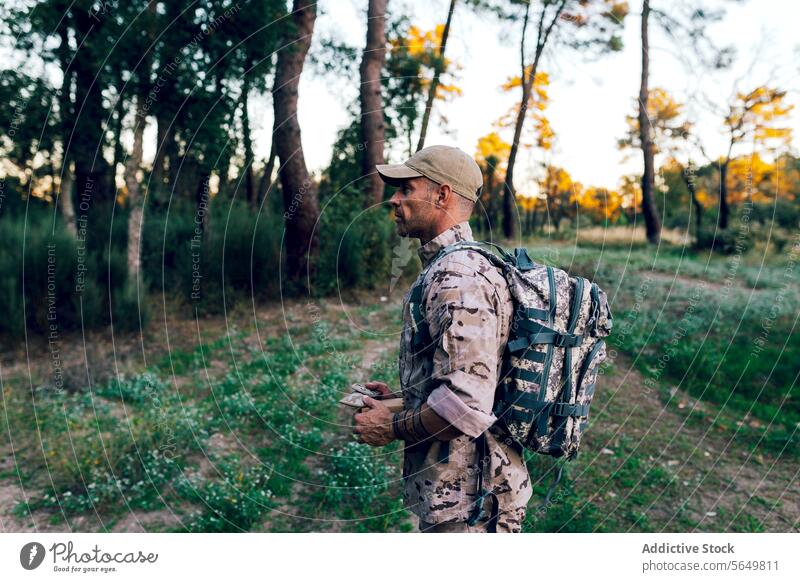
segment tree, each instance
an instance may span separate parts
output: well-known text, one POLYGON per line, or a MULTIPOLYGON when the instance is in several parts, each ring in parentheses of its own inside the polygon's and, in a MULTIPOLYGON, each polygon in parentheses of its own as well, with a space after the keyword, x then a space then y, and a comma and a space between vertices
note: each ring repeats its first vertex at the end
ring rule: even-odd
MULTIPOLYGON (((657 243, 660 238, 661 222, 652 194, 655 176, 655 155, 663 151, 676 149, 685 141, 691 130, 691 124, 683 118, 684 105, 678 102, 663 88, 654 88, 649 90, 645 99, 640 95, 637 101, 636 113, 626 116, 628 127, 626 135, 617 141, 620 149, 636 148, 648 152, 645 156, 645 172, 642 177, 641 192, 642 197, 641 208, 644 217, 647 240, 651 243, 657 243)), ((648 34, 643 30, 643 40, 648 34)), ((647 23, 643 17, 643 26, 647 23)))
POLYGON ((408 23, 405 17, 391 23, 389 35, 389 51, 383 76, 385 85, 386 100, 384 104, 387 121, 387 139, 403 137, 408 155, 413 155, 414 137, 421 116, 420 104, 432 83, 429 79, 430 71, 439 66, 440 74, 434 93, 434 100, 446 100, 461 94, 460 88, 453 82, 443 82, 444 75, 453 75, 457 65, 445 57, 440 59, 439 54, 445 25, 437 25, 434 30, 424 31, 408 23))
POLYGON ((362 174, 367 177, 365 205, 379 204, 383 201, 384 185, 374 166, 384 163, 384 147, 385 133, 381 78, 381 71, 385 60, 386 48, 385 22, 387 0, 369 0, 368 13, 367 38, 360 68, 361 139, 365 149, 362 159, 362 174))
POLYGON ((267 90, 272 69, 272 54, 279 49, 278 43, 280 39, 279 29, 274 23, 279 22, 285 13, 285 3, 274 0, 250 0, 234 15, 235 21, 231 28, 237 42, 236 46, 234 68, 241 80, 240 97, 242 143, 244 151, 243 167, 246 199, 253 208, 257 207, 268 189, 274 165, 275 153, 272 147, 263 175, 258 183, 253 166, 255 159, 249 111, 251 92, 261 93, 267 90))
POLYGON ((544 176, 539 183, 539 189, 544 198, 548 216, 556 230, 559 230, 562 219, 575 216, 576 208, 576 203, 580 198, 583 189, 580 183, 574 182, 571 176, 565 169, 551 165, 547 165, 544 176))
POLYGON ((441 42, 438 59, 434 65, 434 76, 428 91, 425 110, 423 116, 419 140, 417 147, 417 151, 423 149, 425 143, 430 116, 439 83, 439 79, 445 62, 444 58, 450 29, 456 3, 456 0, 450 0, 448 14, 441 37, 441 42))
POLYGON ((638 115, 639 137, 639 142, 643 153, 644 167, 642 178, 642 208, 645 224, 647 240, 652 244, 658 244, 660 240, 661 224, 654 198, 655 168, 654 155, 655 155, 650 118, 648 114, 648 106, 649 92, 648 88, 649 76, 649 24, 650 4, 649 0, 643 0, 643 5, 641 19, 641 56, 642 62, 639 93, 639 111, 638 115))
POLYGON ((706 37, 705 30, 708 24, 721 18, 722 12, 709 10, 696 2, 678 3, 670 5, 670 12, 651 9, 650 0, 643 0, 641 19, 641 73, 639 89, 639 142, 643 156, 644 167, 642 177, 642 211, 645 221, 647 239, 652 244, 656 244, 660 241, 661 222, 654 199, 655 173, 654 148, 651 123, 648 117, 650 92, 648 88, 650 67, 650 52, 649 25, 652 12, 666 33, 681 47, 692 46, 693 51, 680 51, 684 53, 690 53, 694 56, 685 60, 692 67, 700 66, 718 68, 723 68, 729 64, 730 48, 717 49, 706 37))
POLYGON ((484 183, 480 202, 484 216, 482 223, 486 231, 491 233, 493 229, 498 227, 498 217, 500 213, 501 194, 511 145, 504 141, 497 132, 492 132, 479 138, 475 155, 475 159, 482 171, 484 183))
POLYGON ((274 116, 274 131, 276 152, 281 164, 279 171, 283 195, 287 253, 286 266, 288 279, 301 288, 305 285, 304 278, 311 278, 315 259, 318 253, 318 238, 314 229, 319 217, 317 186, 311 178, 305 163, 300 128, 297 117, 298 105, 298 87, 305 59, 311 43, 316 16, 316 2, 312 0, 294 0, 291 18, 291 26, 287 27, 283 44, 287 48, 279 52, 273 90, 274 116))
POLYGON ((728 189, 728 172, 732 159, 732 154, 735 147, 749 137, 753 138, 754 152, 774 144, 788 144, 791 138, 791 128, 779 126, 786 118, 793 107, 785 103, 786 92, 778 89, 762 85, 746 93, 738 92, 730 106, 724 122, 728 135, 728 150, 719 160, 719 204, 718 227, 723 230, 728 227, 730 211, 728 189))
POLYGON ((151 71, 152 57, 151 48, 154 40, 155 22, 158 17, 155 2, 150 2, 145 13, 140 17, 143 19, 142 28, 146 34, 135 39, 142 41, 138 53, 142 56, 134 71, 134 89, 136 101, 136 114, 134 120, 134 131, 133 149, 125 168, 125 179, 129 207, 127 261, 129 281, 138 283, 141 263, 141 235, 144 217, 143 198, 137 174, 142 163, 143 153, 143 140, 146 123, 146 114, 145 103, 151 87, 151 71))
MULTIPOLYGON (((530 2, 526 0, 515 0, 510 3, 515 6, 524 5, 520 46, 521 94, 520 105, 515 123, 504 187, 504 217, 503 226, 505 237, 514 237, 517 219, 514 215, 516 207, 514 200, 516 193, 514 182, 515 167, 523 128, 534 82, 543 53, 551 38, 559 38, 563 44, 576 48, 585 48, 591 46, 601 46, 616 51, 622 46, 616 30, 627 12, 627 4, 602 0, 546 0, 542 2, 536 20, 536 38, 532 60, 528 59, 528 29, 530 17, 530 2), (565 23, 572 25, 571 34, 562 40, 555 33, 558 26, 565 23)), ((512 14, 507 18, 518 19, 518 14, 512 14)))

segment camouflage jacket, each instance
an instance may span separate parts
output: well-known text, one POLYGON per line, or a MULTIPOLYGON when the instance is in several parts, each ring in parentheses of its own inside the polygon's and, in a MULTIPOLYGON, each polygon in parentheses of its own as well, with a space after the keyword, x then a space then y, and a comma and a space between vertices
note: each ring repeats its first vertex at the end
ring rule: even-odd
MULTIPOLYGON (((474 506, 477 487, 477 465, 475 437, 486 431, 489 459, 488 469, 484 474, 484 487, 496 494, 501 512, 525 506, 531 495, 529 475, 521 455, 493 431, 487 431, 496 419, 492 412, 495 389, 501 370, 503 352, 508 339, 513 305, 504 277, 482 254, 470 251, 460 251, 443 257, 426 273, 422 309, 435 347, 416 355, 412 349, 413 326, 409 307, 410 289, 404 298, 399 370, 405 408, 414 407, 425 401, 433 410, 464 434, 447 443, 437 442, 406 445, 403 472, 406 507, 427 523, 442 523, 466 520, 474 506)), ((461 240, 474 240, 468 222, 462 222, 441 233, 417 250, 425 269, 440 249, 461 240)))

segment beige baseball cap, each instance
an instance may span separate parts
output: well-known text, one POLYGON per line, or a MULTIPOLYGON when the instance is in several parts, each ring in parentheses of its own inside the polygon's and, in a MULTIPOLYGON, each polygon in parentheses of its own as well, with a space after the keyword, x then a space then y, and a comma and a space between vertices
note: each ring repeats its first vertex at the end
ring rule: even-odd
POLYGON ((423 148, 401 164, 378 164, 376 168, 383 181, 392 186, 400 186, 403 180, 424 176, 439 184, 449 184, 454 191, 461 196, 473 201, 477 200, 483 181, 481 170, 475 160, 457 147, 439 145, 423 148))

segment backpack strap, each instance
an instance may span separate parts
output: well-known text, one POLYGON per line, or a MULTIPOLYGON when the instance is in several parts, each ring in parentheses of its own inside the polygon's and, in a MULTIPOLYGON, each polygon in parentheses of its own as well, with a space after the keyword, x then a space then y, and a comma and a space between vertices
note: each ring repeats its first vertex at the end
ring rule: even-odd
POLYGON ((424 315, 423 303, 425 279, 429 270, 440 260, 451 253, 462 250, 470 250, 478 252, 488 259, 494 265, 502 269, 506 269, 506 262, 515 260, 512 256, 501 247, 492 243, 476 241, 460 241, 440 249, 422 273, 417 284, 412 289, 409 301, 409 306, 414 332, 412 338, 412 348, 415 353, 420 353, 432 347, 433 343, 429 327, 424 315), (487 249, 479 245, 483 244, 497 248, 503 257, 502 259, 487 249))
MULTIPOLYGON (((564 359, 563 388, 557 405, 561 405, 561 410, 577 411, 574 404, 570 410, 570 402, 573 396, 572 357, 572 346, 564 345, 564 359)), ((568 333, 573 335, 579 318, 585 283, 583 278, 577 276, 575 284, 574 293, 568 324, 568 333)), ((551 446, 556 450, 562 449, 566 433, 566 425, 568 418, 571 414, 559 415, 555 422, 554 432, 551 446)), ((582 336, 574 336, 579 337, 582 341, 582 336)))

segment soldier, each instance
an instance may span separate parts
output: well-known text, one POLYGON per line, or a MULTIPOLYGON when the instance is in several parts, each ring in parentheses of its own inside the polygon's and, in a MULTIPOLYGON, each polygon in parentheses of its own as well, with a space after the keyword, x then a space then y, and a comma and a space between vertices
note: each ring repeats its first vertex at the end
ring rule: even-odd
POLYGON ((391 196, 399 236, 419 238, 421 245, 418 251, 423 267, 424 284, 420 310, 428 326, 429 347, 413 349, 414 326, 409 304, 411 291, 404 298, 399 368, 404 410, 393 415, 379 400, 396 396, 384 382, 369 382, 366 386, 382 393, 378 399, 364 398, 369 410, 355 415, 355 434, 358 441, 380 447, 396 439, 404 440, 404 495, 406 506, 419 517, 422 532, 519 532, 531 492, 530 479, 519 447, 494 427, 493 403, 513 310, 512 299, 502 274, 481 254, 466 249, 449 254, 430 265, 439 250, 460 240, 474 240, 468 222, 483 183, 481 172, 474 160, 456 147, 433 146, 422 149, 402 164, 376 166, 384 182, 399 189, 391 196))

